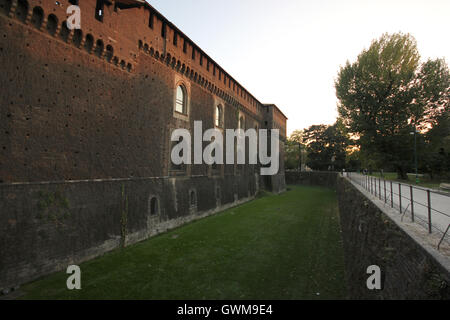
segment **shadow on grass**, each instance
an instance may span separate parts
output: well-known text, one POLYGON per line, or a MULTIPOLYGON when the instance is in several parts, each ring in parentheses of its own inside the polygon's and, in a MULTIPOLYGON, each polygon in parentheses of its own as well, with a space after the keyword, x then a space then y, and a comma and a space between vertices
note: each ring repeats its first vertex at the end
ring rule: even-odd
POLYGON ((122 250, 117 250, 81 265, 82 274, 81 278, 82 290, 70 291, 66 288, 67 273, 61 272, 22 287, 22 299, 232 299, 342 299, 346 297, 342 243, 341 239, 336 195, 333 190, 313 187, 290 186, 289 191, 281 195, 266 195, 256 200, 193 223, 122 250))

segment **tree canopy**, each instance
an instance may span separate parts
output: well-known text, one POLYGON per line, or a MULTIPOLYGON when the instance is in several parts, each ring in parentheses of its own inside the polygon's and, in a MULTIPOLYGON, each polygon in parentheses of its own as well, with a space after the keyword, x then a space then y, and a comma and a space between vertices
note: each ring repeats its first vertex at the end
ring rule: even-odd
POLYGON ((349 143, 349 140, 340 121, 337 121, 335 125, 330 126, 324 125, 314 125, 303 131, 303 141, 307 149, 307 166, 314 170, 326 171, 327 170, 341 170, 345 168, 346 164, 346 150, 349 143))
POLYGON ((436 126, 442 114, 448 109, 450 81, 448 67, 443 59, 431 60, 421 64, 416 42, 410 34, 384 34, 380 39, 373 41, 370 47, 362 52, 354 63, 347 62, 340 70, 335 84, 338 101, 338 110, 344 124, 349 131, 359 136, 358 143, 362 153, 367 157, 379 159, 380 165, 394 167, 401 178, 406 178, 406 171, 411 164, 413 157, 414 139, 411 134, 416 127, 420 132, 429 130, 432 126, 436 126))

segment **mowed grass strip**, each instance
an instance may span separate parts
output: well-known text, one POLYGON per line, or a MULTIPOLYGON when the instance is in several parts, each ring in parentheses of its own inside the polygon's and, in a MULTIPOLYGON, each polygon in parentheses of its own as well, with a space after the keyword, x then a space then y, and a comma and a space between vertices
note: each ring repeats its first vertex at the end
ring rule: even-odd
POLYGON ((281 195, 271 195, 190 224, 122 250, 116 250, 92 261, 82 264, 81 290, 69 291, 66 287, 67 273, 61 272, 22 287, 22 299, 236 299, 340 299, 346 297, 342 243, 341 239, 336 195, 333 190, 311 187, 291 186, 289 191, 281 195))
MULTIPOLYGON (((417 183, 415 179, 415 175, 408 174, 408 180, 402 180, 398 179, 398 177, 397 173, 391 172, 387 172, 383 173, 383 177, 385 180, 389 180, 402 183, 403 184, 408 184, 420 186, 425 188, 429 188, 439 190, 440 188, 440 182, 441 184, 439 177, 435 177, 432 181, 429 176, 425 175, 419 177, 419 182, 417 183)), ((381 177, 381 173, 379 172, 374 172, 371 176, 379 178, 381 177)))

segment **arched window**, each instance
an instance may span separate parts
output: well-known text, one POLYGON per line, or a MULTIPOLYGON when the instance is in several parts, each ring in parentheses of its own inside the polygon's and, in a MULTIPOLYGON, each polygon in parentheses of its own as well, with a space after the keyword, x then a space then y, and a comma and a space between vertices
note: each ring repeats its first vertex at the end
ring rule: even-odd
POLYGON ((28 10, 28 1, 24 0, 19 0, 16 9, 15 14, 17 19, 22 22, 25 22, 27 16, 28 10))
POLYGON ((104 44, 102 40, 100 39, 98 39, 96 43, 95 54, 97 57, 101 57, 103 53, 104 48, 104 44))
POLYGON ((81 44, 83 38, 83 34, 81 30, 82 29, 75 29, 73 39, 72 38, 73 44, 77 47, 79 47, 81 44))
POLYGON ((40 7, 34 7, 33 10, 31 21, 31 23, 35 28, 40 29, 43 21, 44 13, 42 8, 40 7))
POLYGON ((106 48, 106 52, 105 57, 106 61, 111 62, 112 59, 114 54, 114 50, 112 46, 111 45, 107 45, 106 48))
POLYGON ((150 201, 150 215, 158 215, 159 213, 159 203, 157 197, 152 197, 150 201))
POLYGON ((190 203, 191 207, 195 207, 197 204, 197 199, 196 194, 194 190, 191 190, 190 193, 190 203))
POLYGON ((58 27, 58 19, 54 14, 50 14, 48 17, 47 24, 47 30, 50 35, 55 35, 57 27, 58 27))
POLYGON ((223 107, 221 105, 217 105, 219 106, 216 106, 215 117, 215 126, 218 127, 223 127, 223 107))
POLYGON ((61 30, 60 33, 60 37, 64 40, 62 41, 67 41, 71 31, 70 30, 67 25, 67 21, 64 21, 62 24, 61 30))
POLYGON ((181 85, 180 84, 177 88, 176 93, 176 98, 175 111, 183 114, 187 114, 186 99, 186 89, 181 85))
POLYGON ((94 43, 94 39, 92 35, 91 34, 87 34, 86 36, 85 43, 84 47, 86 51, 90 53, 93 47, 94 43))

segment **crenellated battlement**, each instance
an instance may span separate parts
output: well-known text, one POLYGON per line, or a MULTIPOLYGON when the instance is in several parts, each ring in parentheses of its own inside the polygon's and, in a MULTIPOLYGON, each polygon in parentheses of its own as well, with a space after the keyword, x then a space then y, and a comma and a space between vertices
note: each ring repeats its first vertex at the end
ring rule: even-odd
POLYGON ((141 54, 149 55, 171 68, 220 98, 260 119, 264 105, 260 102, 180 30, 155 9, 145 1, 129 0, 114 1, 88 0, 83 1, 71 0, 0 0, 0 4, 2 13, 40 31, 48 34, 78 48, 98 57, 127 72, 135 72, 141 54), (81 29, 75 30, 68 30, 66 22, 68 17, 67 8, 77 2, 81 10, 81 29))
MULTIPOLYGON (((86 15, 82 15, 83 23, 81 29, 75 30, 69 30, 66 23, 67 19, 67 8, 73 1, 29 0, 0 0, 0 11, 9 17, 17 20, 22 23, 76 47, 102 59, 125 71, 131 72, 136 62, 136 55, 122 49, 125 47, 131 47, 132 42, 124 37, 119 40, 113 39, 112 25, 106 26, 97 26, 95 22, 86 15)), ((95 12, 95 4, 93 7, 91 3, 96 1, 84 1, 80 6, 82 10, 95 12)))

